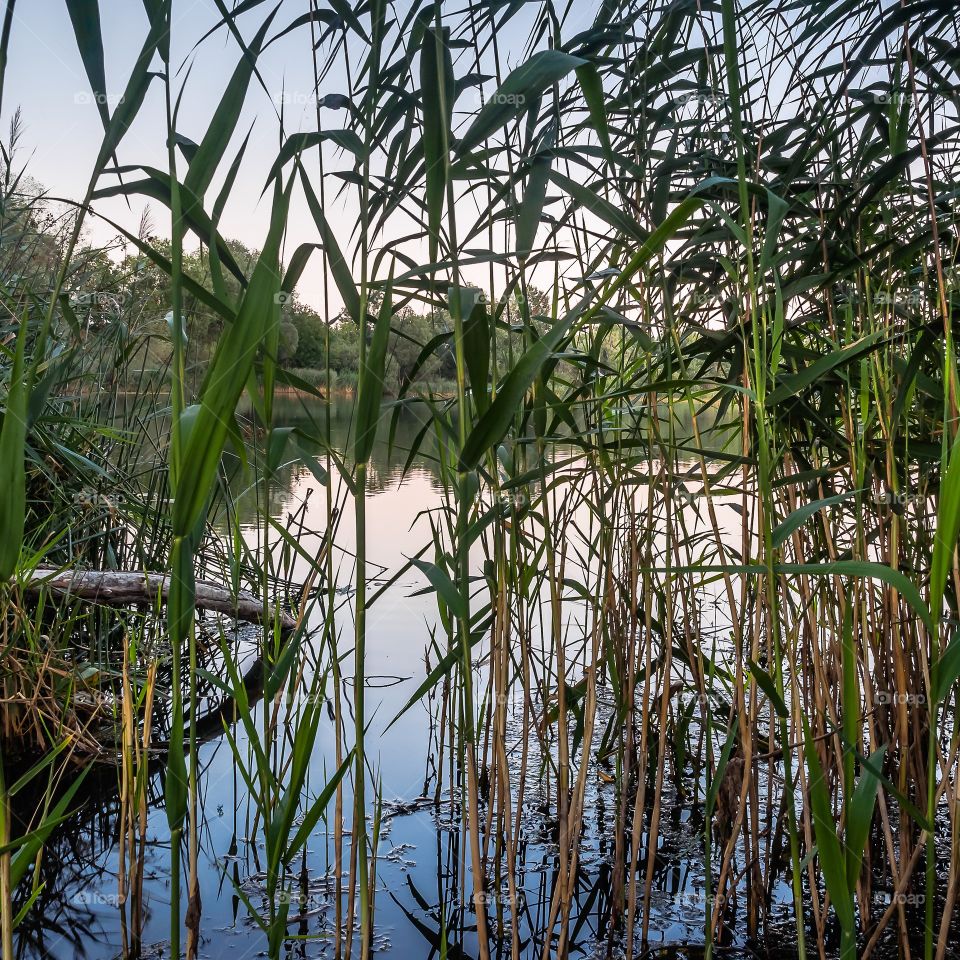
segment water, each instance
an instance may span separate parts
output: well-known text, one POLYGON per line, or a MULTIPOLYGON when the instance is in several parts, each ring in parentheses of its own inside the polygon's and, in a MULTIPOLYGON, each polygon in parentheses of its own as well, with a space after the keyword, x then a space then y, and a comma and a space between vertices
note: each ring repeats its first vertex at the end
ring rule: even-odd
MULTIPOLYGON (((375 948, 398 958, 476 956, 476 919, 470 903, 469 864, 457 794, 451 794, 446 777, 436 805, 435 729, 431 726, 432 703, 418 704, 391 723, 426 676, 427 649, 436 619, 436 599, 414 569, 384 591, 370 609, 367 622, 368 755, 385 801, 383 831, 378 849, 375 948)), ((115 776, 107 771, 86 794, 86 801, 54 835, 41 868, 46 886, 20 933, 25 956, 109 958, 122 955, 124 933, 118 901, 118 802, 115 776)), ((252 804, 223 737, 207 741, 200 750, 202 938, 200 956, 236 959, 263 955, 267 941, 249 917, 238 889, 259 909, 264 897, 262 837, 253 824, 252 804)), ((442 506, 444 493, 428 445, 403 476, 406 451, 422 425, 409 414, 400 420, 394 451, 381 439, 373 453, 367 511, 368 549, 374 592, 429 540, 429 514, 442 506)), ((703 825, 674 795, 662 798, 668 814, 657 851, 649 935, 652 945, 701 943, 705 899, 701 846, 703 825)), ((489 894, 495 956, 510 956, 509 917, 520 913, 523 956, 540 957, 556 870, 556 848, 552 820, 537 804, 540 765, 533 753, 523 813, 524 838, 519 896, 511 900, 504 887, 489 894)), ((605 956, 616 795, 614 784, 590 776, 577 898, 573 908, 571 956, 605 956)), ((290 956, 332 957, 335 937, 331 807, 309 842, 291 931, 304 938, 289 947, 290 956)), ((151 778, 143 937, 145 956, 167 956, 169 931, 169 838, 162 800, 162 762, 151 778)), ((326 490, 306 466, 286 465, 269 492, 269 514, 279 523, 298 513, 301 548, 312 556, 321 548, 326 519, 326 490)), ((336 558, 341 654, 352 647, 353 511, 343 486, 334 476, 331 490, 342 511, 336 558)), ((246 484, 238 471, 234 488, 244 536, 251 548, 258 549, 264 532, 257 513, 266 491, 246 484)), ((336 765, 333 722, 324 716, 311 758, 310 790, 317 794, 336 765)), ((309 419, 323 414, 289 398, 279 416, 290 426, 312 427, 309 419)), ((350 401, 340 401, 333 407, 332 438, 341 450, 348 442, 350 401)), ((518 746, 527 735, 514 704, 507 745, 518 746)), ((352 698, 349 654, 344 662, 344 700, 352 698)), ((298 557, 293 562, 294 579, 306 577, 307 563, 298 557)), ((598 722, 605 723, 612 707, 601 699, 598 722)))

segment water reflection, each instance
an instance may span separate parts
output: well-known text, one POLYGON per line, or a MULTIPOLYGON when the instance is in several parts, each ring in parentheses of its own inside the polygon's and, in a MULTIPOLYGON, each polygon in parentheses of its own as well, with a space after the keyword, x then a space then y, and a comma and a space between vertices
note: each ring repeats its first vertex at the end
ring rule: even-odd
MULTIPOLYGON (((233 505, 243 526, 253 525, 265 514, 279 519, 299 508, 307 498, 317 498, 318 505, 324 501, 320 491, 326 481, 317 474, 330 468, 336 490, 340 490, 335 464, 331 465, 325 456, 323 444, 340 453, 351 449, 354 400, 351 396, 336 397, 329 407, 308 396, 280 394, 275 401, 275 422, 302 434, 300 448, 291 442, 269 482, 252 482, 253 469, 244 470, 237 455, 229 456, 233 505), (313 470, 304 460, 306 451, 317 469, 313 470)), ((405 406, 395 415, 388 408, 376 438, 367 471, 367 493, 372 499, 389 491, 394 494, 407 472, 406 482, 428 480, 430 490, 438 493, 442 490, 434 440, 426 419, 417 415, 418 405, 405 406)), ((248 410, 245 414, 250 430, 255 429, 255 420, 248 410)))
MULTIPOLYGON (((437 619, 436 601, 415 569, 405 574, 372 605, 367 618, 368 758, 385 802, 382 834, 377 852, 376 947, 400 957, 478 957, 477 929, 463 834, 459 772, 440 773, 447 759, 436 724, 441 687, 392 723, 438 658, 430 636, 437 619)), ((20 936, 23 957, 133 957, 129 901, 122 900, 117 877, 123 816, 114 775, 107 773, 85 791, 85 802, 58 830, 42 862, 44 888, 20 936)), ((260 951, 265 943, 242 900, 262 909, 266 895, 264 850, 255 808, 227 743, 217 738, 201 745, 201 891, 203 910, 201 957, 220 958, 260 951)), ((291 456, 283 461, 268 483, 250 483, 237 456, 230 486, 233 505, 249 548, 259 550, 265 515, 282 524, 295 515, 299 555, 290 555, 289 577, 302 581, 327 540, 327 495, 338 509, 336 540, 337 627, 343 641, 345 701, 349 703, 354 528, 349 496, 334 469, 325 485, 316 467, 291 456)), ((558 878, 557 821, 543 793, 542 775, 551 759, 541 756, 520 704, 507 732, 511 748, 526 741, 530 756, 518 837, 516 889, 513 894, 494 866, 488 909, 494 957, 541 957, 549 947, 551 902, 558 878), (517 943, 510 942, 512 917, 517 916, 517 943)), ((388 577, 429 540, 429 512, 442 504, 443 491, 429 434, 414 413, 408 411, 380 433, 372 456, 367 514, 370 560, 388 577), (420 448, 401 481, 411 450, 420 448)), ((650 875, 656 912, 648 928, 654 944, 702 940, 704 871, 700 842, 702 824, 672 791, 662 799, 670 813, 655 850, 641 844, 641 871, 652 857, 650 875)), ((611 894, 620 801, 614 784, 591 778, 587 788, 583 845, 570 911, 569 955, 593 956, 617 920, 611 894)), ((302 938, 288 952, 297 957, 333 957, 337 940, 335 878, 349 871, 349 863, 335 863, 331 824, 319 823, 299 863, 290 931, 302 938)), ((169 837, 163 803, 163 763, 157 763, 148 778, 141 915, 143 956, 166 955, 169 921, 169 837)), ((279 399, 276 420, 340 451, 349 450, 352 402, 344 398, 326 410, 294 396, 279 399)), ((319 726, 308 776, 314 794, 336 766, 336 732, 329 713, 319 726)), ((493 824, 487 842, 493 851, 502 850, 502 825, 493 824)), ((615 710, 601 703, 598 723, 615 725, 615 710)), ((481 819, 494 816, 483 797, 481 819)))

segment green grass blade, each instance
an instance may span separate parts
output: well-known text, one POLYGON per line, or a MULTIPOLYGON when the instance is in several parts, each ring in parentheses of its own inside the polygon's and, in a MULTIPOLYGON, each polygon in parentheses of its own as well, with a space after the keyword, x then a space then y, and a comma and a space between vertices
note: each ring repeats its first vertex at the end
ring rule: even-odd
POLYGON ((457 152, 461 157, 471 152, 496 131, 524 112, 533 101, 549 87, 578 67, 586 65, 587 61, 559 50, 537 52, 525 63, 509 74, 503 83, 484 105, 457 146, 457 152))

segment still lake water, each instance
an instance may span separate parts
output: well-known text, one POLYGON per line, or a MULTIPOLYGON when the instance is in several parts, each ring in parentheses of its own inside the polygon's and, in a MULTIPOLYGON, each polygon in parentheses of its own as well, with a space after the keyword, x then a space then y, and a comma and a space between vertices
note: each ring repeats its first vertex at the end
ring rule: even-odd
MULTIPOLYGON (((435 597, 415 570, 387 589, 368 612, 367 673, 368 760, 378 776, 385 805, 383 835, 378 849, 375 948, 397 958, 440 957, 442 930, 446 930, 446 957, 476 957, 475 917, 470 906, 469 855, 462 837, 462 820, 445 779, 439 807, 423 800, 435 790, 429 705, 418 704, 389 726, 427 674, 425 654, 437 618, 435 597)), ((118 834, 117 798, 107 776, 105 786, 57 834, 48 847, 46 888, 20 935, 24 957, 120 957, 123 943, 117 900, 118 834)), ((203 910, 201 957, 240 959, 265 955, 266 941, 233 888, 236 880, 255 906, 263 905, 262 840, 231 751, 222 736, 202 746, 200 792, 203 818, 200 859, 203 910)), ((374 591, 430 539, 428 512, 442 506, 444 493, 430 456, 418 456, 404 475, 405 450, 422 426, 411 414, 401 419, 393 454, 381 440, 373 454, 367 507, 368 555, 374 591)), ((660 837, 650 931, 651 946, 702 942, 703 894, 702 829, 684 808, 667 798, 668 821, 660 837)), ((616 805, 615 785, 592 779, 586 808, 578 901, 573 907, 571 956, 606 956, 606 900, 613 849, 612 820, 616 805)), ((541 957, 556 863, 550 821, 531 804, 524 816, 523 874, 519 879, 523 956, 541 957)), ((319 824, 306 857, 307 895, 295 932, 307 938, 289 947, 290 957, 332 957, 336 933, 332 892, 332 803, 327 824, 319 824)), ((159 771, 152 779, 145 889, 144 956, 169 956, 169 840, 159 771)), ((300 510, 300 547, 312 556, 321 548, 326 521, 326 490, 306 466, 287 465, 270 493, 268 513, 280 523, 300 510)), ((352 648, 353 506, 344 500, 336 557, 341 654, 352 648)), ((311 760, 310 789, 316 795, 336 765, 333 722, 323 719, 311 760)), ((257 520, 264 490, 239 484, 234 492, 247 544, 258 549, 263 528, 257 520)), ((352 404, 342 400, 333 407, 333 444, 346 445, 352 404)), ((286 400, 281 417, 293 426, 307 417, 298 400, 286 400)), ((352 695, 349 653, 344 662, 344 696, 348 702, 352 695)), ((491 941, 496 956, 510 956, 509 930, 503 941, 491 941)), ((294 579, 306 577, 307 563, 294 560, 294 579)), ((514 744, 525 734, 519 724, 508 732, 514 744)), ((342 490, 334 480, 334 501, 341 501, 342 490)))

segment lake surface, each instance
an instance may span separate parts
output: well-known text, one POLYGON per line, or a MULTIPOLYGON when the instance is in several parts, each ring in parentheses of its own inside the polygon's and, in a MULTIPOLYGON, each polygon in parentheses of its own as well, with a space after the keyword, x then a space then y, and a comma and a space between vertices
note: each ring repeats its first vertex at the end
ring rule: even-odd
MULTIPOLYGON (((437 791, 435 706, 428 698, 394 720, 426 675, 431 630, 437 623, 436 599, 415 569, 386 589, 369 610, 367 625, 367 752, 384 800, 382 833, 377 854, 375 949, 399 958, 477 956, 476 919, 470 904, 469 858, 456 790, 451 794, 449 776, 437 791)), ((118 806, 115 785, 107 774, 97 791, 56 835, 45 858, 49 875, 31 928, 20 930, 26 956, 109 958, 122 954, 123 934, 117 902, 118 806)), ((221 736, 204 744, 200 752, 203 824, 200 855, 203 911, 201 957, 238 959, 263 955, 267 940, 250 919, 234 884, 258 907, 264 895, 262 836, 228 745, 221 736)), ((444 491, 428 444, 403 473, 408 449, 423 424, 407 413, 399 422, 393 449, 381 438, 373 454, 367 504, 368 559, 374 592, 430 539, 429 517, 443 505, 444 491)), ((666 814, 656 858, 649 945, 702 943, 704 906, 702 822, 672 794, 663 798, 666 814)), ((541 957, 557 863, 556 839, 549 813, 538 806, 536 740, 532 738, 531 777, 526 786, 517 898, 508 901, 495 892, 490 917, 504 935, 490 944, 496 956, 510 956, 509 917, 514 910, 520 915, 523 956, 541 957)), ((615 785, 590 776, 576 901, 572 908, 570 956, 606 956, 608 905, 617 796, 615 785)), ((263 550, 262 504, 281 526, 296 515, 298 544, 311 557, 323 547, 327 489, 306 466, 289 464, 281 468, 270 491, 245 485, 239 472, 234 491, 245 539, 252 550, 263 550)), ((331 957, 336 939, 331 804, 328 820, 315 830, 303 863, 297 942, 287 952, 294 957, 331 957)), ((169 840, 160 770, 152 777, 145 887, 145 956, 168 956, 169 927, 169 840)), ((345 702, 351 699, 353 554, 353 504, 335 476, 329 491, 341 509, 335 563, 345 702)), ((318 794, 337 761, 332 716, 324 717, 311 758, 310 793, 318 794)), ((315 426, 323 412, 286 397, 279 418, 288 425, 315 426)), ((348 443, 351 400, 333 404, 331 437, 341 449, 348 443)), ((516 748, 529 733, 516 718, 508 726, 508 749, 516 748)), ((293 557, 292 579, 306 578, 308 564, 293 557)), ((609 715, 610 705, 600 701, 600 720, 609 715)), ((788 898, 786 887, 774 899, 788 898)))

